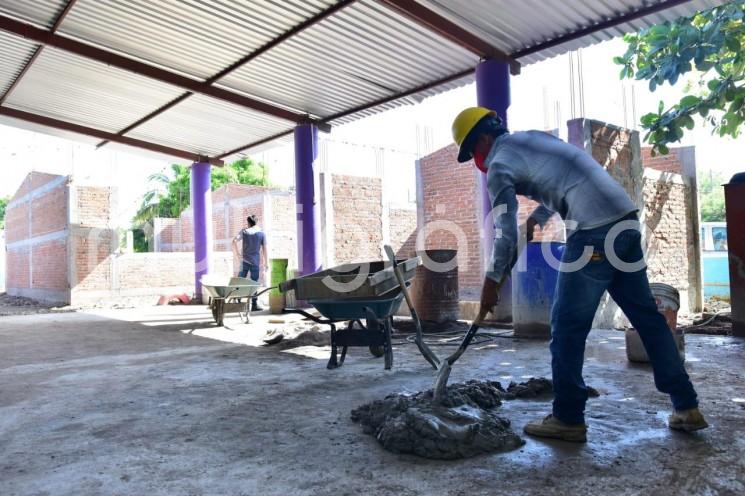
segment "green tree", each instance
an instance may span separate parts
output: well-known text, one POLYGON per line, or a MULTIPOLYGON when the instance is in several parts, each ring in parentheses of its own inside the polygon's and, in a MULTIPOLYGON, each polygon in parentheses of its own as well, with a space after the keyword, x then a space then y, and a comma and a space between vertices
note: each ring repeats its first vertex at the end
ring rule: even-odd
MULTIPOLYGON (((171 174, 161 173, 153 174, 147 179, 152 187, 143 197, 140 207, 134 219, 134 224, 139 225, 156 217, 177 217, 190 204, 190 167, 178 164, 171 164, 171 174)), ((247 158, 243 158, 224 166, 212 168, 211 187, 213 191, 228 183, 248 184, 263 186, 269 185, 266 165, 247 158)))
POLYGON ((0 229, 3 229, 5 226, 5 218, 7 206, 8 202, 9 204, 10 197, 6 196, 7 197, 0 198, 0 229))
POLYGON ((646 114, 641 119, 641 126, 648 131, 644 139, 653 145, 653 152, 668 153, 668 145, 681 139, 687 129, 694 129, 694 116, 701 116, 705 122, 713 126, 713 133, 737 138, 745 121, 745 25, 745 0, 736 0, 691 16, 654 26, 624 37, 628 46, 625 54, 614 58, 615 62, 623 66, 619 77, 649 81, 649 90, 653 91, 666 82, 674 86, 681 76, 698 70, 699 80, 680 101, 668 107, 662 100, 656 112, 646 114))
POLYGON ((705 222, 721 222, 725 221, 725 210, 724 191, 722 185, 728 181, 721 173, 709 170, 700 172, 698 180, 700 203, 701 220, 705 222))

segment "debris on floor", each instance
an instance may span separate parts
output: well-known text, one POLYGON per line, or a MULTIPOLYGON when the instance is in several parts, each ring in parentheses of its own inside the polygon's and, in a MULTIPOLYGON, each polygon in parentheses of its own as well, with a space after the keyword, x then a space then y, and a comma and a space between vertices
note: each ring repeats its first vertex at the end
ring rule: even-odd
POLYGON ((5 293, 0 293, 0 316, 24 315, 56 312, 71 311, 69 307, 62 307, 52 303, 39 302, 33 299, 19 296, 12 296, 5 293))
POLYGON ((327 346, 330 342, 330 330, 325 326, 310 322, 299 321, 282 325, 269 329, 263 339, 266 346, 277 345, 282 349, 306 346, 327 346))
POLYGON ((732 323, 730 311, 720 311, 716 313, 703 313, 700 318, 694 320, 692 324, 678 327, 685 334, 695 334, 718 335, 727 336, 732 334, 732 323))
MULTIPOLYGON (((497 415, 495 411, 504 401, 535 398, 550 399, 552 395, 552 380, 545 378, 532 378, 522 383, 511 382, 505 390, 499 381, 479 381, 475 380, 449 385, 442 405, 433 404, 432 389, 412 394, 392 394, 352 410, 351 418, 362 425, 364 433, 375 436, 384 448, 395 453, 407 453, 434 459, 453 459, 466 458, 485 453, 508 451, 519 447, 525 442, 510 427, 510 420, 497 415)), ((589 397, 598 397, 600 392, 588 385, 589 397)))

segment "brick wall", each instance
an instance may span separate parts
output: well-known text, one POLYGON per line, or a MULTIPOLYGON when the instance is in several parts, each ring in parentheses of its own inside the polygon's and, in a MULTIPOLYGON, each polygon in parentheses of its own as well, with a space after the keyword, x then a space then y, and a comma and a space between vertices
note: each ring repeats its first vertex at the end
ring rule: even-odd
POLYGON ((380 260, 383 256, 382 251, 383 236, 382 231, 382 183, 380 178, 361 177, 342 175, 332 175, 331 182, 334 224, 333 228, 335 264, 339 264, 356 261, 380 260))
POLYGON ((483 270, 481 260, 479 211, 476 206, 476 199, 480 193, 477 174, 480 174, 470 162, 463 164, 457 162, 457 147, 452 144, 421 159, 419 169, 420 197, 424 225, 418 227, 425 230, 426 238, 423 249, 458 249, 459 292, 462 298, 473 298, 479 293, 483 279, 483 270))
POLYGON ((680 175, 647 169, 645 173, 643 189, 645 208, 642 220, 645 231, 647 254, 648 274, 650 281, 669 284, 678 289, 681 295, 681 314, 696 306, 695 291, 691 291, 697 284, 695 270, 697 260, 694 239, 697 234, 692 223, 695 213, 692 209, 691 195, 691 186, 684 181, 680 175))
POLYGON ((26 177, 9 202, 6 213, 6 290, 8 294, 35 298, 41 300, 57 302, 67 302, 69 297, 67 253, 68 217, 68 177, 36 172, 31 172, 26 177))
POLYGON ((407 258, 415 255, 416 248, 417 222, 417 214, 416 210, 396 208, 389 208, 389 233, 388 235, 389 243, 399 257, 407 258))
POLYGON ((669 154, 665 155, 661 155, 659 154, 653 157, 651 152, 652 148, 650 147, 642 147, 641 151, 643 164, 645 168, 650 168, 664 172, 670 172, 683 175, 683 166, 679 158, 679 148, 671 148, 669 154))

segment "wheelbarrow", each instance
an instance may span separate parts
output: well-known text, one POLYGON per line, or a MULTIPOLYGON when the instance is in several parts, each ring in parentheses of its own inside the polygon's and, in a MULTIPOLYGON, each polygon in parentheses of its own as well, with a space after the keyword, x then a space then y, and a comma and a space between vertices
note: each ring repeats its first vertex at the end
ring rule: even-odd
POLYGON ((203 278, 201 282, 204 289, 210 296, 208 305, 211 309, 214 320, 218 326, 222 326, 224 318, 226 303, 230 303, 234 302, 241 303, 243 307, 243 311, 239 310, 239 315, 241 319, 245 319, 245 323, 250 323, 250 305, 253 297, 257 297, 273 288, 269 288, 259 291, 260 286, 259 282, 246 278, 234 277, 220 279, 212 278, 203 278))
POLYGON ((327 366, 328 370, 342 366, 349 346, 365 346, 376 357, 384 356, 385 369, 391 369, 393 361, 391 343, 392 317, 404 298, 404 293, 399 284, 397 271, 406 285, 414 277, 416 268, 422 262, 418 256, 407 260, 397 260, 395 273, 393 264, 383 261, 377 261, 342 265, 279 283, 279 289, 283 292, 294 290, 296 300, 304 301, 315 308, 322 317, 314 315, 299 308, 285 308, 284 312, 297 313, 317 323, 329 325, 331 329, 331 354, 327 366), (336 330, 339 322, 348 322, 345 329, 336 330), (342 353, 338 357, 339 347, 342 353))

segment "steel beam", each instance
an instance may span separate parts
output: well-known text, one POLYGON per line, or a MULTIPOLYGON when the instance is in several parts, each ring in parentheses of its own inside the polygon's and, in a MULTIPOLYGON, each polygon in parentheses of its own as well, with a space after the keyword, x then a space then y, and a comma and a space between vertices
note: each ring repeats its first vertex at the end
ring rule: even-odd
POLYGON ((0 30, 25 38, 43 45, 50 46, 112 66, 185 89, 191 92, 205 95, 276 117, 297 123, 307 122, 309 118, 307 114, 300 113, 262 101, 207 84, 176 73, 111 52, 16 20, 6 16, 0 15, 0 30))
POLYGON ((512 74, 520 74, 520 63, 512 57, 469 31, 414 0, 379 0, 379 1, 406 17, 466 49, 485 59, 492 59, 508 63, 512 74))
MULTIPOLYGON (((277 46, 283 42, 332 15, 338 12, 347 6, 355 2, 357 0, 342 0, 323 11, 290 29, 281 35, 268 42, 244 57, 213 75, 203 82, 210 86, 223 77, 248 63, 269 50, 277 46)), ((192 95, 192 92, 187 92, 169 102, 116 133, 118 135, 123 135, 142 124, 161 114, 192 95)), ((97 148, 106 145, 106 140, 97 145, 97 148)), ((325 128, 319 127, 319 129, 326 132, 330 131, 330 128, 325 128)))
POLYGON ((123 144, 189 160, 193 162, 208 160, 210 164, 219 166, 223 165, 223 161, 216 158, 207 158, 200 154, 153 143, 129 137, 118 136, 113 133, 44 116, 6 107, 0 107, 0 114, 13 118, 57 129, 76 133, 123 144))

